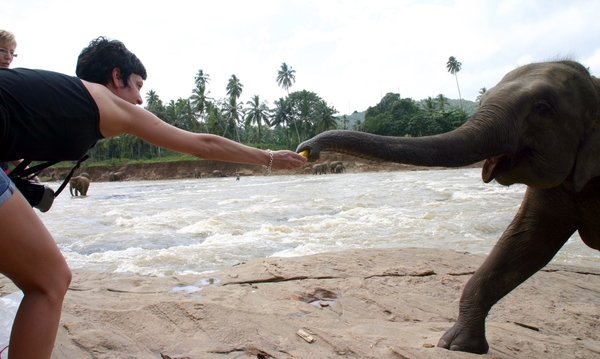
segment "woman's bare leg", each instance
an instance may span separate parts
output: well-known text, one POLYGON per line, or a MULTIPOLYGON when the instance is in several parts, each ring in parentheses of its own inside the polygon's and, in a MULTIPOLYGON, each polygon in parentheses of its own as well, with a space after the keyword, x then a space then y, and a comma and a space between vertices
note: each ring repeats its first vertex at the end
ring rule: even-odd
POLYGON ((71 273, 65 260, 51 235, 38 216, 19 192, 15 191, 13 195, 0 206, 0 271, 10 279, 23 291, 24 295, 13 325, 9 346, 9 358, 49 358, 52 352, 60 319, 63 300, 71 280, 71 273))

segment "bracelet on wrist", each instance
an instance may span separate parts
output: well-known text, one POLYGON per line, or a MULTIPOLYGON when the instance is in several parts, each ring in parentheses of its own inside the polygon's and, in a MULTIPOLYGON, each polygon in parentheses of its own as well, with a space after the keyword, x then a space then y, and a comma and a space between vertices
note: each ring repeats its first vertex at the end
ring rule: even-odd
POLYGON ((269 149, 267 149, 267 150, 269 154, 269 163, 267 168, 268 172, 268 175, 271 175, 272 166, 273 162, 273 152, 269 149))

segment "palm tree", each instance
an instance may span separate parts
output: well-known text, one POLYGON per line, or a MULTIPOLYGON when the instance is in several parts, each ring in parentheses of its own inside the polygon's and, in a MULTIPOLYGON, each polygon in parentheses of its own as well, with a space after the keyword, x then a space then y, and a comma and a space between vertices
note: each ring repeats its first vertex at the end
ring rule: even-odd
POLYGON ((207 106, 210 101, 208 97, 206 96, 205 89, 204 85, 199 84, 192 90, 192 94, 189 99, 194 113, 198 114, 201 120, 206 126, 206 122, 205 120, 206 116, 207 106))
POLYGON ((194 80, 196 85, 206 85, 210 80, 210 76, 209 74, 205 74, 202 69, 199 69, 196 75, 194 80))
POLYGON ((432 97, 428 96, 424 101, 423 105, 425 110, 428 112, 432 112, 435 110, 435 106, 436 102, 432 97))
POLYGON ((199 69, 194 79, 196 87, 192 90, 192 94, 190 97, 191 104, 194 112, 198 114, 205 126, 206 132, 208 132, 208 126, 206 122, 206 116, 207 106, 210 99, 207 95, 211 92, 206 90, 207 85, 210 80, 209 74, 205 74, 202 69, 199 69))
POLYGON ((279 126, 285 129, 286 141, 286 145, 289 149, 290 145, 289 124, 292 120, 292 106, 289 97, 285 98, 281 98, 274 102, 275 107, 272 112, 271 117, 271 126, 279 126))
POLYGON ((338 112, 334 107, 329 107, 324 100, 319 101, 314 110, 315 122, 318 132, 323 132, 332 129, 337 128, 337 123, 336 119, 333 115, 338 112))
POLYGON ((486 91, 487 93, 487 91, 486 87, 482 87, 479 91, 479 94, 476 99, 477 102, 480 102, 481 98, 486 91))
POLYGON ((256 123, 258 131, 258 136, 259 148, 261 141, 261 128, 263 120, 267 126, 270 126, 268 118, 269 118, 269 109, 267 105, 266 101, 261 103, 258 95, 254 95, 251 100, 246 103, 251 106, 247 108, 246 121, 246 126, 247 126, 253 123, 256 123))
POLYGON ((448 61, 447 64, 447 68, 448 72, 449 72, 455 76, 456 81, 459 94, 459 99, 460 107, 462 110, 462 100, 459 86, 457 76, 457 74, 461 69, 462 64, 459 62, 457 60, 454 56, 450 56, 448 61))
POLYGON ((236 102, 239 97, 240 97, 243 90, 243 86, 238 78, 233 73, 230 78, 226 87, 227 93, 230 97, 235 98, 236 102))
MULTIPOLYGON (((284 62, 281 65, 280 70, 278 70, 278 74, 276 80, 278 85, 284 89, 289 97, 289 89, 295 82, 295 70, 294 70, 284 62)), ((300 140, 300 137, 298 127, 295 120, 294 124, 298 140, 300 140)))
POLYGON ((346 130, 348 129, 348 125, 349 121, 347 117, 347 115, 343 115, 341 119, 340 120, 340 128, 344 130, 346 130))
POLYGON ((442 94, 440 94, 436 97, 435 101, 437 104, 439 109, 443 112, 445 111, 445 107, 446 105, 450 105, 449 100, 449 99, 442 94))
POLYGON ((289 89, 295 82, 295 71, 284 62, 281 65, 280 71, 278 69, 278 74, 276 80, 279 86, 283 88, 289 94, 289 89))
POLYGON ((228 128, 233 128, 233 132, 232 136, 234 140, 237 137, 238 142, 241 142, 238 129, 238 124, 240 121, 240 114, 242 110, 241 105, 238 105, 234 96, 231 96, 228 103, 224 103, 224 109, 222 113, 227 120, 227 124, 224 131, 223 135, 224 137, 228 128))

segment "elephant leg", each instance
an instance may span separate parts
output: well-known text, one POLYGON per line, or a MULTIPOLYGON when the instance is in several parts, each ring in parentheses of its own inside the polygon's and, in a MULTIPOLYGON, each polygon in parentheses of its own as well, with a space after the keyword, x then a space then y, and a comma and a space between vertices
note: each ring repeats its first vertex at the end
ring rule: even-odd
POLYGON ((485 354, 489 349, 485 334, 485 320, 491 308, 502 298, 538 271, 548 264, 576 229, 572 221, 565 219, 566 215, 564 202, 560 204, 550 203, 555 201, 533 200, 526 195, 519 211, 512 222, 500 238, 488 257, 465 286, 460 300, 458 317, 453 327, 446 332, 438 342, 438 346, 451 350, 485 354))

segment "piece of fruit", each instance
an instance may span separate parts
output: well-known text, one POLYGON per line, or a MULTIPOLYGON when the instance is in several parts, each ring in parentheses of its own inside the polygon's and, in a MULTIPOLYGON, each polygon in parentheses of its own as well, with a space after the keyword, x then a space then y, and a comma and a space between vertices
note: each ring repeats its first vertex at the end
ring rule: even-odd
POLYGON ((302 152, 298 153, 306 158, 308 158, 309 154, 309 150, 303 150, 305 151, 300 151, 302 152))

